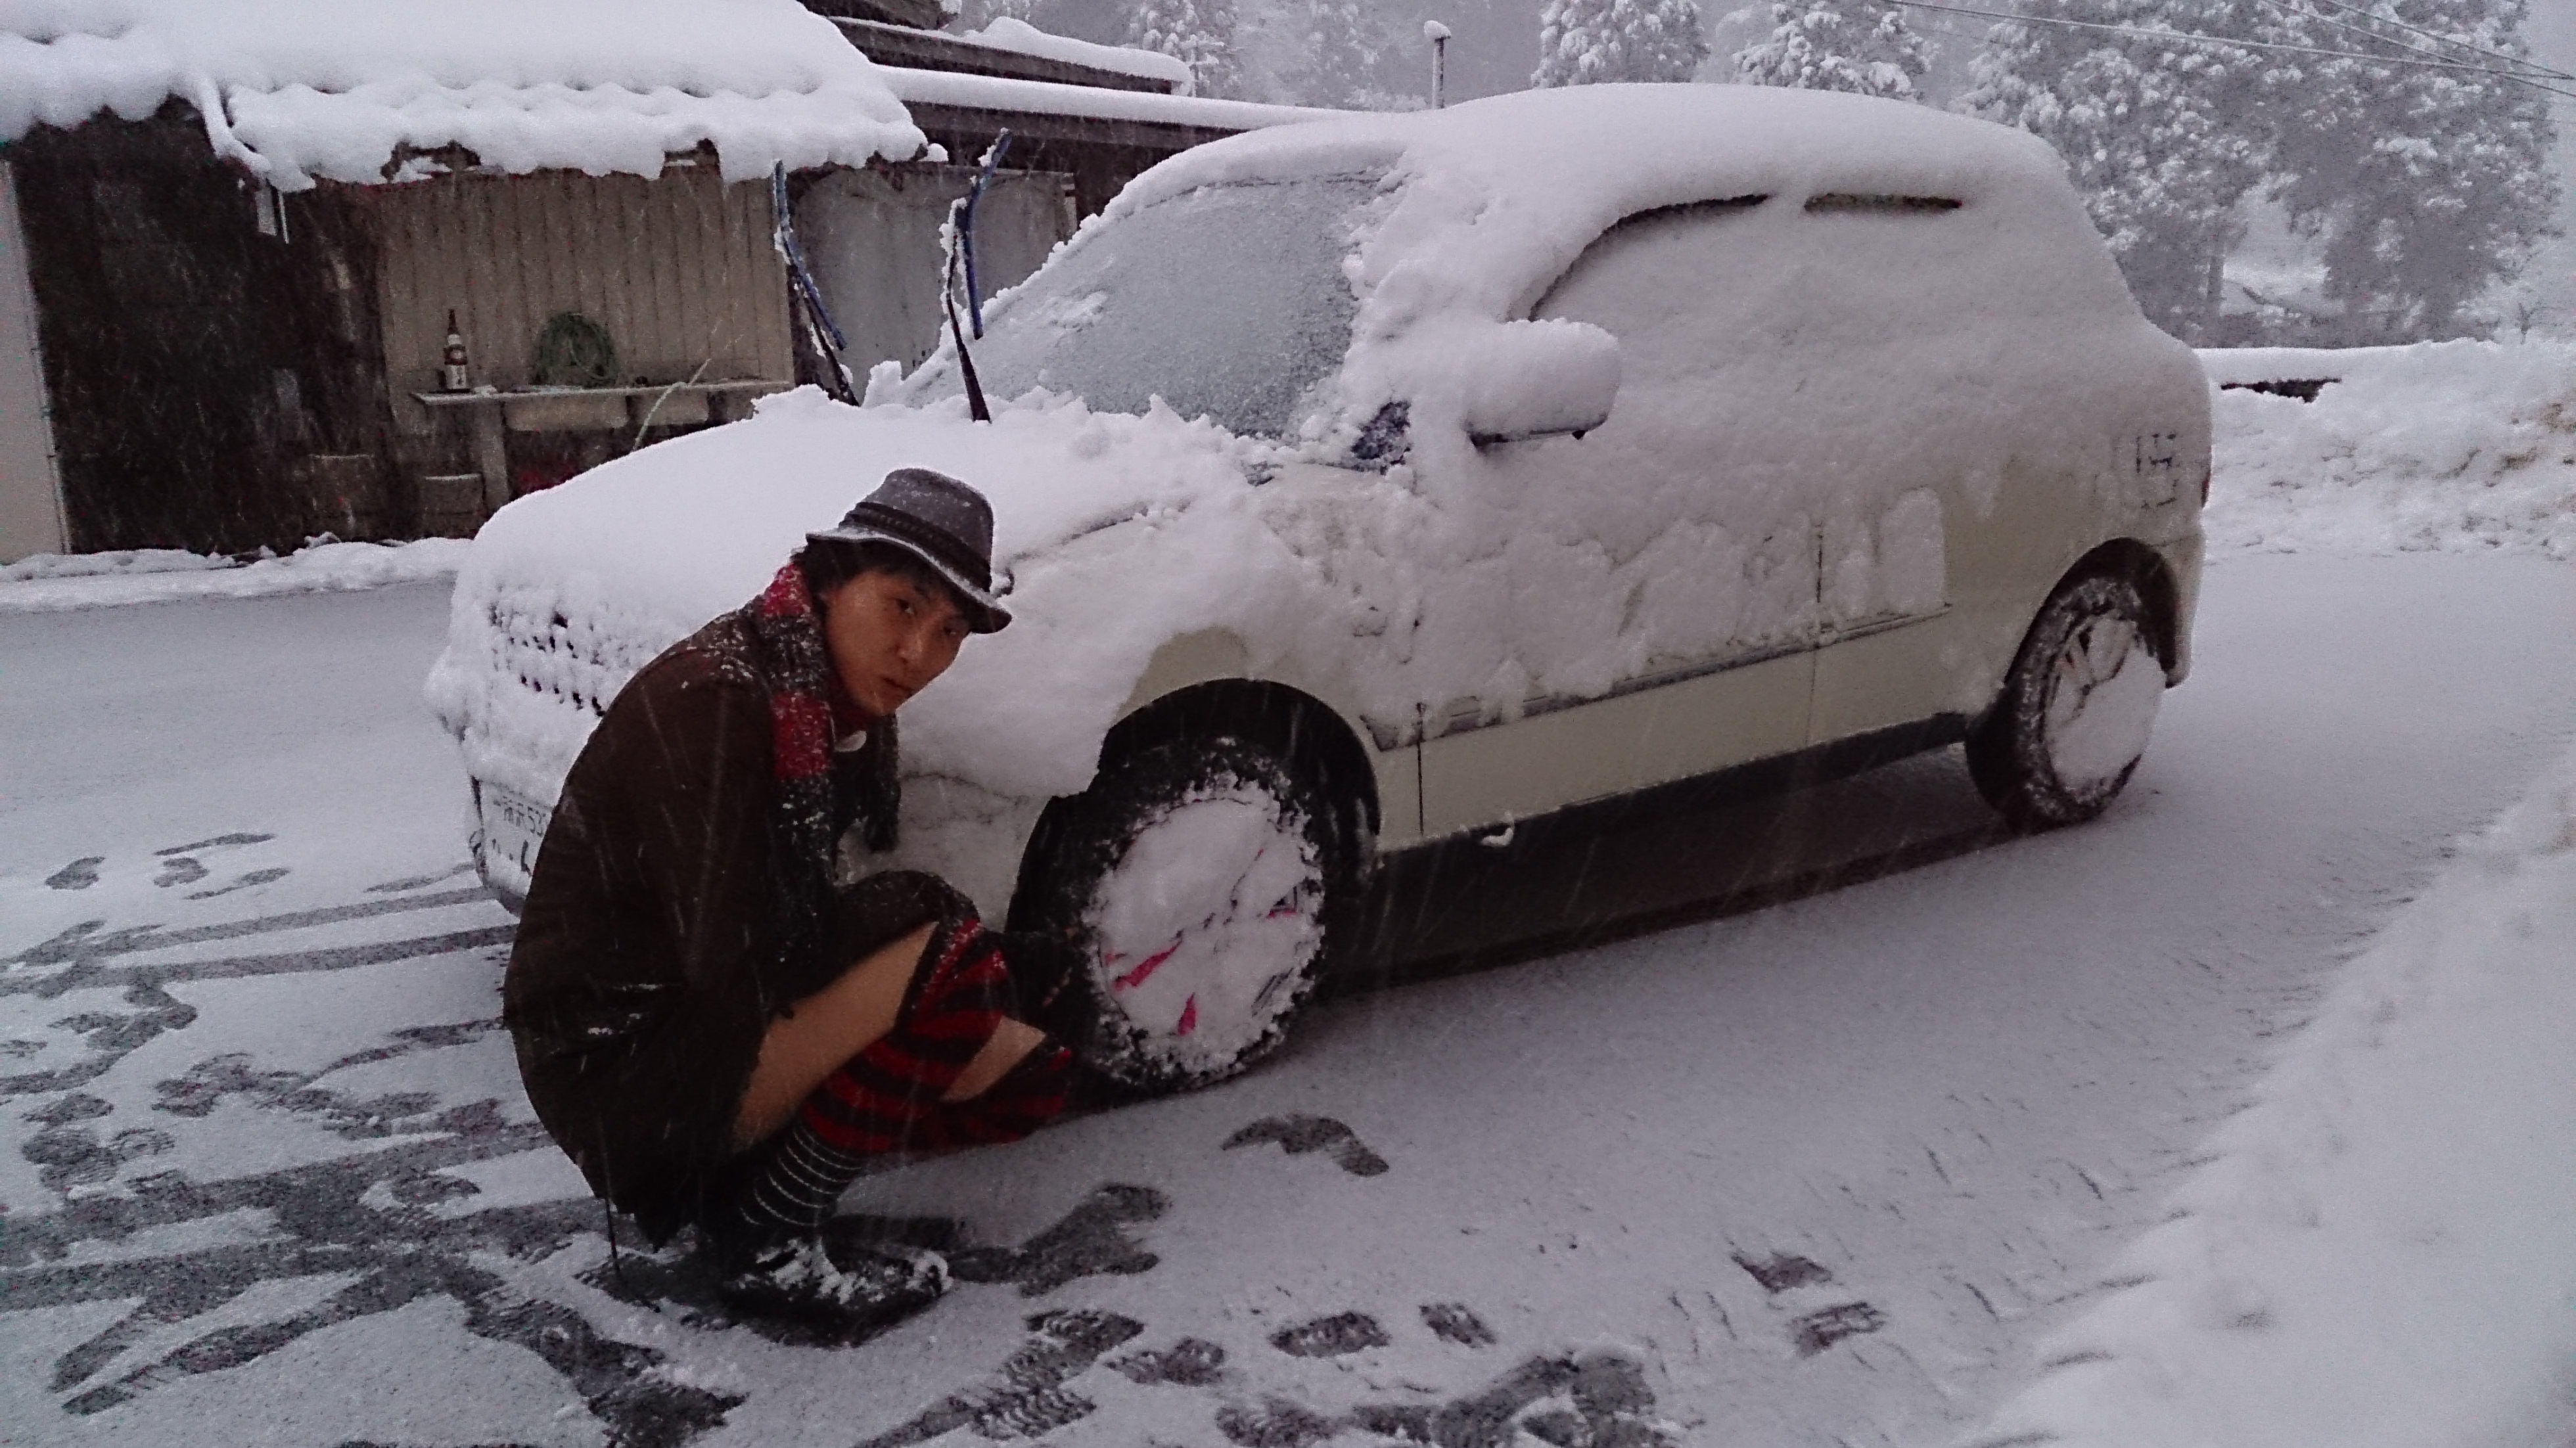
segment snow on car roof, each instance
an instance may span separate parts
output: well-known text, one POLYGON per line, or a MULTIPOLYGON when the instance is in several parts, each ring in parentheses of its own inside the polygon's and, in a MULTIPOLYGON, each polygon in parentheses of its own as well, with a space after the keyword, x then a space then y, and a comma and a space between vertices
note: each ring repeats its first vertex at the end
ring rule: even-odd
MULTIPOLYGON (((2051 148, 2026 132, 1913 104, 1838 93, 1740 85, 1588 85, 1511 93, 1425 113, 1332 113, 1217 140, 1174 156, 1137 178, 1065 246, 1074 251, 1116 233, 1120 219, 1203 188, 1338 176, 1384 176, 1389 203, 1369 214, 1345 270, 1359 304, 1336 396, 1315 419, 1328 432, 1353 428, 1392 398, 1412 398, 1416 422, 1453 387, 1458 360, 1488 354, 1501 343, 1488 329, 1523 315, 1593 242, 1622 219, 1659 208, 1760 195, 1799 201, 1826 194, 1944 199, 1984 210, 1997 252, 1990 270, 2012 274, 2059 313, 2131 321, 2137 312, 2051 148)), ((894 396, 928 397, 953 384, 954 347, 945 340, 894 396)), ((988 315, 1008 316, 1008 293, 988 306, 988 315)))
POLYGON ((1500 319, 1521 311, 1606 228, 1641 210, 1756 194, 1858 193, 1976 200, 2032 197, 2053 210, 2072 200, 2056 153, 2026 132, 1913 104, 1830 92, 1752 85, 1588 85, 1483 98, 1441 111, 1348 116, 1216 141, 1165 161, 1130 185, 1109 207, 1107 220, 1202 186, 1384 169, 1406 184, 1404 199, 1360 256, 1360 338, 1399 331, 1409 319, 1441 310, 1500 319))
POLYGON ((104 110, 140 120, 174 96, 197 106, 215 151, 290 191, 324 180, 382 182, 402 151, 463 145, 486 164, 516 173, 551 168, 658 175, 666 156, 712 142, 730 180, 762 175, 777 161, 796 168, 911 157, 925 140, 874 68, 830 23, 791 0, 445 0, 428 7, 391 0, 0 0, 0 141, 16 140, 36 124, 75 126, 104 110))

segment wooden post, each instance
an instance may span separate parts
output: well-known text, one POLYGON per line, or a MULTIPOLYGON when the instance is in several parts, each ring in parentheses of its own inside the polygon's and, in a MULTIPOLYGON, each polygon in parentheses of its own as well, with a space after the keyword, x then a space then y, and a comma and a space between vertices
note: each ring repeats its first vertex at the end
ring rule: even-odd
POLYGON ((507 454, 504 412, 500 398, 494 397, 487 403, 470 407, 474 464, 483 481, 483 503, 485 515, 489 516, 511 501, 512 493, 507 454))

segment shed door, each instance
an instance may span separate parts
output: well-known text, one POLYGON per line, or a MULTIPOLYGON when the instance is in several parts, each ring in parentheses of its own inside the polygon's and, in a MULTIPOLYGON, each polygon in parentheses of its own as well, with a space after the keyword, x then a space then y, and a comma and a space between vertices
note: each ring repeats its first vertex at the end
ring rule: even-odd
POLYGON ((12 168, 0 159, 0 565, 35 554, 64 551, 67 542, 45 382, 39 352, 36 317, 12 168))

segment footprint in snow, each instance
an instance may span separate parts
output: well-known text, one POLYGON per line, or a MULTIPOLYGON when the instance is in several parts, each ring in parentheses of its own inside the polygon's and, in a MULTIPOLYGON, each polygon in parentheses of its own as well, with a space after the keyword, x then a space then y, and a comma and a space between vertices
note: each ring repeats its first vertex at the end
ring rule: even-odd
POLYGON ((1461 1346, 1480 1347, 1494 1345, 1498 1339, 1492 1330, 1468 1307, 1459 1303, 1434 1303, 1423 1305, 1420 1310, 1424 1322, 1439 1339, 1461 1346))
MULTIPOLYGON (((1801 1357, 1811 1357, 1848 1338, 1878 1331, 1888 1323, 1885 1313, 1867 1301, 1855 1300, 1823 1306, 1795 1317, 1788 1324, 1790 1340, 1801 1357)), ((1732 1259, 1772 1297, 1832 1283, 1830 1270, 1808 1258, 1792 1253, 1776 1252, 1759 1259, 1737 1252, 1732 1259)))
POLYGON ((1222 1145, 1225 1150, 1274 1141, 1290 1156, 1320 1151, 1327 1151, 1340 1168, 1353 1176, 1372 1177, 1389 1171, 1388 1162, 1364 1144, 1346 1124, 1328 1117, 1294 1114, 1260 1119, 1236 1131, 1222 1145))
POLYGON ((1774 1253, 1766 1258, 1756 1259, 1744 1253, 1736 1253, 1732 1260, 1756 1280, 1766 1293, 1775 1295, 1794 1288, 1831 1282, 1832 1278, 1828 1269, 1806 1257, 1791 1253, 1774 1253))
POLYGON ((1391 1337, 1373 1317, 1354 1311, 1322 1317, 1284 1328, 1271 1335, 1270 1342, 1277 1349, 1292 1356, 1313 1358, 1340 1356, 1370 1348, 1389 1346, 1391 1337))
POLYGON ((88 888, 98 882, 99 876, 97 867, 105 861, 104 856, 90 856, 75 860, 45 879, 43 883, 49 888, 57 890, 79 890, 88 888))

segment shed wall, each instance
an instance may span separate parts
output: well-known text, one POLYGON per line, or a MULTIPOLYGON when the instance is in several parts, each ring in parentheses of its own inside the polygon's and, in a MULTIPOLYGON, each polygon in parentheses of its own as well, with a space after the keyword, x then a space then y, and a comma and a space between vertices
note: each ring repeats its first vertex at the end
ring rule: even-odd
POLYGON ((769 200, 763 183, 724 184, 714 166, 677 162, 658 179, 551 172, 509 177, 461 174, 376 190, 384 351, 398 425, 405 433, 427 434, 433 422, 409 394, 436 389, 449 309, 455 310, 477 381, 511 389, 531 383, 536 339, 552 315, 579 311, 606 328, 618 350, 618 381, 792 379, 784 273, 770 241, 769 200))
POLYGON ((64 551, 68 545, 26 248, 17 205, 13 168, 0 158, 0 565, 35 554, 64 551))
MULTIPOLYGON (((835 171, 812 178, 794 204, 799 239, 827 305, 849 341, 845 362, 861 375, 879 361, 893 359, 909 370, 933 350, 941 332, 942 227, 952 203, 966 194, 977 172, 964 166, 910 165, 897 168, 835 171)), ((1075 227, 1074 188, 1071 175, 1047 172, 1002 172, 977 204, 977 279, 986 298, 1025 279, 1075 227)))

